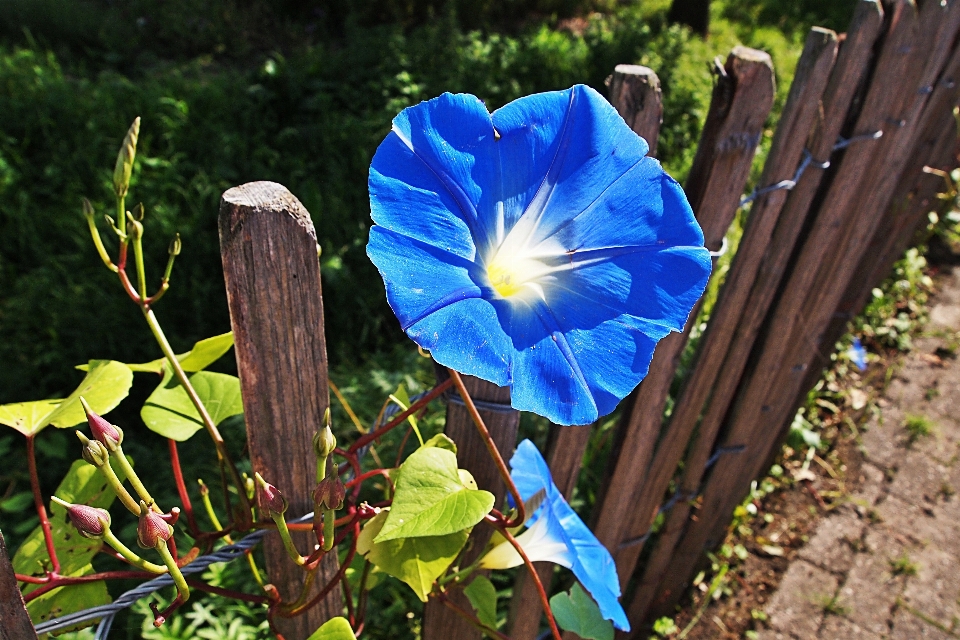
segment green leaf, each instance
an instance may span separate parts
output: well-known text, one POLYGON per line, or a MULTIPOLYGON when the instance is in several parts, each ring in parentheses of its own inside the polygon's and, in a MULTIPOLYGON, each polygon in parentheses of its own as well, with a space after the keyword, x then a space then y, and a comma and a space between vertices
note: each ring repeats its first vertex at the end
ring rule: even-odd
MULTIPOLYGON (((185 372, 197 372, 203 370, 224 355, 234 344, 232 331, 220 335, 198 341, 190 351, 176 356, 185 372)), ((132 371, 154 373, 160 376, 164 371, 164 366, 167 362, 166 358, 160 358, 149 362, 125 365, 132 371)))
MULTIPOLYGON (((68 519, 66 509, 57 503, 50 502, 49 509, 52 537, 63 575, 76 576, 88 575, 95 572, 90 563, 102 545, 102 541, 82 537, 68 519)), ((51 617, 57 617, 111 601, 104 582, 98 581, 55 589, 31 601, 27 607, 35 625, 51 617)), ((67 502, 108 509, 114 500, 116 495, 95 467, 81 460, 76 460, 54 493, 67 502)), ((42 576, 50 563, 41 529, 38 525, 18 548, 12 560, 15 572, 27 575, 42 576)), ((27 585, 23 592, 25 596, 40 585, 27 585)), ((122 470, 117 468, 118 477, 124 481, 122 470)))
POLYGON ((423 447, 434 447, 448 450, 457 455, 458 450, 455 442, 444 433, 438 433, 424 442, 423 447))
MULTIPOLYGON (((97 606, 108 604, 113 601, 108 592, 106 582, 102 580, 71 585, 54 589, 36 598, 27 604, 28 612, 34 625, 52 619, 97 606)), ((77 577, 94 573, 93 567, 88 564, 74 572, 66 573, 69 577, 77 577)), ((96 624, 98 620, 93 620, 59 631, 57 635, 69 631, 73 631, 96 624)))
POLYGON ((0 406, 0 423, 14 428, 25 436, 35 435, 50 422, 44 420, 63 400, 44 400, 9 404, 0 406))
POLYGON ((495 500, 493 494, 486 491, 465 488, 458 471, 456 455, 447 450, 434 447, 422 447, 408 457, 401 467, 401 472, 389 515, 375 542, 382 542, 394 539, 444 535, 468 529, 477 524, 492 509, 495 500))
POLYGON ((447 535, 399 539, 376 543, 375 539, 386 522, 390 511, 383 511, 368 522, 364 527, 357 541, 357 551, 365 555, 367 559, 382 571, 391 575, 408 584, 422 601, 426 602, 435 581, 450 565, 457 556, 469 537, 469 530, 458 531, 447 535))
POLYGON ((80 386, 63 401, 47 418, 50 424, 59 428, 71 427, 86 422, 86 415, 79 399, 82 395, 96 414, 104 415, 114 408, 128 395, 132 382, 132 372, 120 362, 107 360, 90 360, 87 374, 80 386))
POLYGON ((342 617, 337 617, 329 620, 309 636, 307 640, 356 640, 356 637, 348 621, 342 617))
POLYGON ((71 427, 86 421, 86 417, 82 406, 78 400, 81 395, 88 401, 94 411, 102 415, 107 413, 117 406, 128 394, 132 381, 132 373, 123 363, 107 360, 91 360, 87 366, 87 374, 77 389, 72 392, 66 399, 46 400, 11 404, 0 406, 0 423, 14 428, 26 436, 34 435, 50 424, 59 428, 71 427))
MULTIPOLYGON (((399 406, 402 412, 407 410, 411 404, 408 393, 404 385, 400 384, 394 394, 389 396, 389 399, 399 406)), ((422 447, 425 444, 418 426, 418 422, 414 414, 409 415, 407 419, 416 435, 422 447)))
POLYGON ((584 590, 579 583, 575 583, 569 592, 557 594, 550 599, 549 603, 557 624, 563 629, 575 633, 585 640, 614 640, 614 629, 611 622, 603 618, 596 603, 584 590))
MULTIPOLYGON (((184 442, 204 426, 201 418, 186 392, 169 368, 165 367, 166 371, 163 380, 148 398, 141 411, 141 416, 148 428, 165 437, 184 442)), ((209 413, 215 424, 219 424, 228 417, 243 413, 239 379, 234 376, 209 372, 198 372, 190 375, 189 380, 209 413)))
POLYGON ((477 575, 464 590, 465 594, 476 612, 478 618, 482 623, 495 630, 497 629, 497 612, 496 608, 497 598, 496 589, 490 580, 482 575, 477 575))

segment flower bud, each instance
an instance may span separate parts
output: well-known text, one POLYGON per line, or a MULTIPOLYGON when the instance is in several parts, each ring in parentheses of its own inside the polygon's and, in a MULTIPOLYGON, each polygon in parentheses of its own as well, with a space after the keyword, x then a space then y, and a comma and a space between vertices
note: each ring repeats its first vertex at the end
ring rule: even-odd
POLYGON ((317 431, 313 439, 313 443, 316 456, 320 459, 325 459, 332 453, 336 447, 337 442, 329 423, 329 408, 325 416, 327 424, 321 430, 317 431))
POLYGON ((92 220, 95 214, 95 212, 92 203, 86 198, 82 198, 82 208, 84 216, 89 220, 92 220))
POLYGON ((170 243, 168 247, 168 255, 172 256, 176 256, 180 254, 182 247, 182 243, 181 238, 179 233, 176 233, 174 239, 170 243))
POLYGON ((140 502, 140 516, 138 524, 138 544, 143 548, 156 548, 159 544, 163 544, 171 537, 173 530, 171 526, 166 523, 164 515, 156 512, 142 500, 140 502))
POLYGON ((270 516, 283 514, 286 510, 288 506, 287 501, 276 487, 265 481, 258 472, 255 475, 257 481, 260 486, 259 503, 261 508, 270 516))
POLYGON ((87 417, 93 439, 104 445, 108 451, 115 452, 122 442, 123 438, 123 432, 117 426, 113 425, 93 411, 85 399, 82 396, 79 398, 87 417))
POLYGON ((83 433, 76 431, 77 436, 81 441, 83 447, 81 455, 84 460, 95 467, 100 468, 109 463, 109 452, 105 446, 97 440, 92 440, 86 437, 83 433))
POLYGON ((143 203, 138 203, 133 209, 132 214, 133 218, 137 221, 143 221, 145 214, 145 209, 143 203))
POLYGON ((67 509, 67 515, 71 522, 77 529, 82 537, 94 539, 101 539, 109 528, 111 523, 110 513, 103 509, 84 505, 71 504, 54 496, 51 499, 67 509))
POLYGON ((128 222, 126 231, 127 235, 136 240, 142 238, 143 234, 143 227, 142 223, 132 218, 128 211, 128 222))
POLYGON ((315 505, 318 510, 322 509, 335 510, 341 509, 345 498, 345 488, 339 476, 335 474, 330 474, 320 481, 314 491, 313 496, 315 505))
POLYGON ((119 152, 115 166, 113 181, 115 192, 118 198, 124 198, 128 189, 134 161, 139 133, 140 123, 140 119, 138 116, 130 127, 124 139, 119 152))

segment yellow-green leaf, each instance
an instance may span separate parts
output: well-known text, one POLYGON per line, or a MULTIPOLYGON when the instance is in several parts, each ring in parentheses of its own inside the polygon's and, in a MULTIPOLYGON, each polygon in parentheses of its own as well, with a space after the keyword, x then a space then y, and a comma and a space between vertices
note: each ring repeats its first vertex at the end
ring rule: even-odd
POLYGON ((466 488, 458 470, 456 455, 448 450, 435 447, 421 447, 407 458, 402 467, 389 515, 375 542, 381 542, 402 538, 413 538, 427 536, 440 536, 469 529, 478 523, 492 509, 495 499, 490 492, 466 488))
POLYGON ((329 620, 309 636, 307 640, 356 640, 356 637, 348 621, 342 617, 337 617, 329 620))
POLYGON ((496 589, 490 580, 482 575, 477 575, 464 590, 465 594, 476 612, 478 620, 496 631, 498 625, 496 605, 497 601, 497 594, 496 589))
POLYGON ((426 601, 435 581, 450 565, 457 556, 469 537, 469 529, 445 535, 399 539, 382 542, 374 541, 387 519, 388 511, 383 511, 365 525, 357 541, 357 551, 365 555, 369 561, 382 571, 399 579, 408 584, 422 601, 426 601))
MULTIPOLYGON (((141 416, 148 428, 165 437, 180 441, 186 440, 203 427, 203 423, 197 410, 184 389, 167 366, 165 376, 160 384, 147 399, 141 411, 141 416)), ((201 371, 188 376, 190 381, 214 423, 218 424, 229 417, 243 413, 240 384, 238 377, 223 374, 201 371)))

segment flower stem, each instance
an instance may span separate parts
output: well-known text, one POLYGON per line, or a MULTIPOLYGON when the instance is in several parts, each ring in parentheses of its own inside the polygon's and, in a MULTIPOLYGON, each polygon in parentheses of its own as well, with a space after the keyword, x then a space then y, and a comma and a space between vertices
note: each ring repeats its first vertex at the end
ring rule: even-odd
POLYGON ((111 530, 107 529, 104 533, 104 541, 120 554, 129 563, 145 571, 158 574, 167 573, 167 568, 150 562, 143 559, 127 547, 113 534, 111 530))
POLYGON ((161 541, 157 544, 156 549, 161 556, 178 590, 178 596, 181 600, 181 604, 189 599, 190 592, 187 584, 176 562, 167 546, 165 541, 161 541))
POLYGON ((162 512, 150 495, 123 453, 122 448, 118 445, 115 451, 111 452, 111 457, 115 459, 119 467, 123 472, 133 488, 140 498, 153 508, 158 513, 162 512))
POLYGON ((517 527, 525 521, 524 503, 505 463, 500 453, 461 378, 460 374, 455 370, 448 368, 451 379, 456 387, 484 443, 516 505, 517 511, 516 517, 512 520, 504 523, 505 527, 510 528, 517 527))
POLYGON ((99 472, 103 475, 122 503, 130 512, 139 517, 141 512, 139 504, 129 493, 123 485, 112 468, 108 458, 103 466, 97 467, 99 472))
POLYGON ((26 436, 26 447, 31 486, 34 499, 35 509, 39 517, 45 545, 50 558, 53 574, 59 574, 60 564, 56 551, 52 535, 50 522, 44 505, 39 483, 39 478, 36 465, 35 444, 35 434, 26 436))
POLYGON ((307 559, 301 555, 297 549, 292 539, 283 514, 271 512, 271 516, 276 524, 284 546, 291 559, 299 566, 303 566, 307 559))

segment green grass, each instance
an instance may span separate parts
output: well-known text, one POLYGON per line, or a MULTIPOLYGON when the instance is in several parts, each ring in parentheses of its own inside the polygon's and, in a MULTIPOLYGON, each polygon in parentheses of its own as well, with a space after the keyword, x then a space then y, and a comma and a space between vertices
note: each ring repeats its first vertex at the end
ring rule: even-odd
POLYGON ((935 424, 931 419, 925 416, 917 414, 909 414, 904 421, 904 427, 907 432, 909 442, 913 443, 924 437, 932 435, 935 424))

